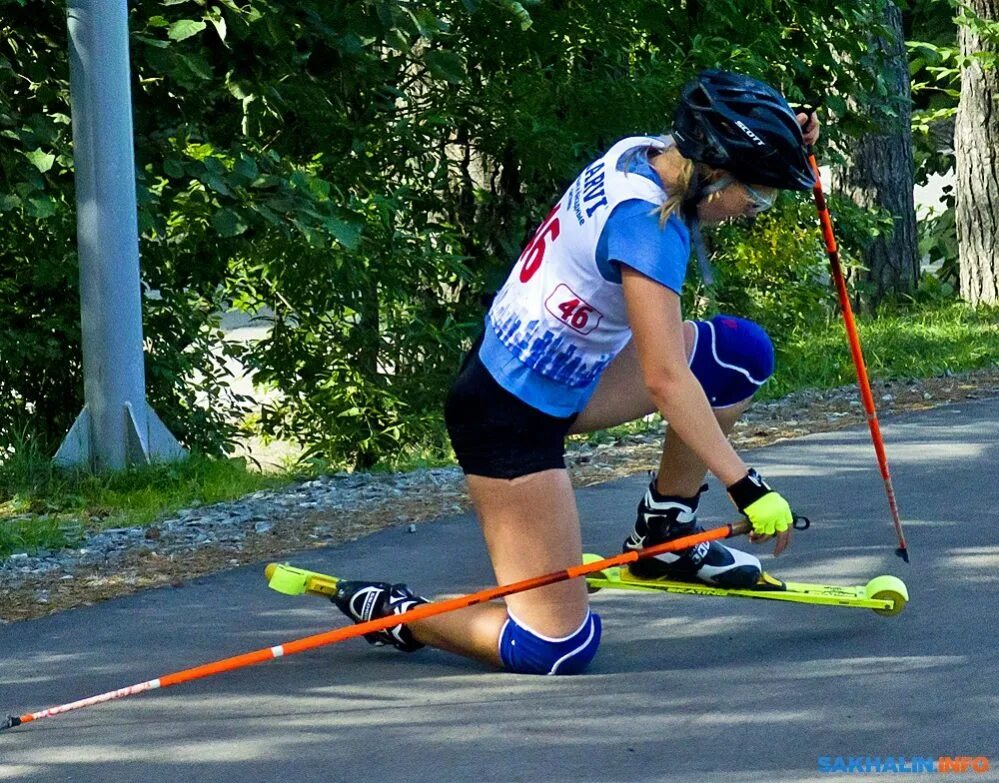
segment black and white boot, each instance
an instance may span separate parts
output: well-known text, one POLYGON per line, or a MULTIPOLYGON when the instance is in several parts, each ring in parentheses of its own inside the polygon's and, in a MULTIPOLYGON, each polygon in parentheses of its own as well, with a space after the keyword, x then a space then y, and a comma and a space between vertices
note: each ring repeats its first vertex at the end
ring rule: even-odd
MULTIPOLYGON (((401 614, 419 605, 429 603, 428 600, 416 595, 404 584, 393 584, 385 582, 350 581, 338 581, 336 594, 330 599, 341 611, 356 623, 401 614)), ((374 632, 363 636, 370 643, 376 645, 391 645, 404 652, 412 652, 425 646, 418 642, 407 625, 400 624, 384 630, 374 632)))
MULTIPOLYGON (((763 573, 759 559, 745 552, 712 541, 699 544, 689 549, 666 553, 642 559, 630 564, 629 569, 632 575, 640 579, 669 579, 685 581, 699 581, 715 586, 735 589, 752 587, 763 573)), ((638 507, 635 530, 625 542, 622 551, 637 550, 702 531, 696 520, 696 511, 700 495, 708 488, 704 484, 695 496, 690 498, 662 495, 656 491, 654 478, 638 507)))

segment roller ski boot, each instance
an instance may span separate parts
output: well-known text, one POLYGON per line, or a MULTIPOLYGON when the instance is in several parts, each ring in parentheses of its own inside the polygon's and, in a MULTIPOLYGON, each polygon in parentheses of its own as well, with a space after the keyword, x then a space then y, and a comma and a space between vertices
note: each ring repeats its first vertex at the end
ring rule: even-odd
MULTIPOLYGON (((401 614, 429 601, 413 593, 406 585, 383 582, 361 581, 350 581, 286 565, 273 563, 268 565, 265 573, 270 587, 276 591, 291 595, 306 593, 327 597, 349 618, 356 623, 360 623, 393 615, 401 614)), ((390 645, 404 652, 413 652, 425 646, 416 640, 408 625, 400 624, 387 629, 366 634, 364 638, 375 646, 390 645)))
MULTIPOLYGON (((763 572, 759 559, 747 553, 714 541, 699 544, 689 549, 666 553, 636 561, 621 573, 621 579, 633 578, 646 581, 659 579, 701 583, 727 589, 742 589, 751 587, 759 581, 763 572)), ((638 507, 635 529, 624 543, 622 552, 637 550, 704 531, 696 520, 696 511, 700 495, 708 488, 704 484, 692 498, 662 495, 656 490, 654 477, 638 507)))
MULTIPOLYGON (((342 580, 338 584, 338 590, 331 600, 345 615, 356 623, 360 623, 393 615, 401 614, 419 605, 429 603, 428 600, 416 595, 404 584, 393 584, 385 582, 351 581, 342 580)), ((377 646, 390 645, 404 652, 413 652, 425 646, 416 640, 408 625, 400 624, 384 630, 367 634, 363 637, 370 643, 377 646)))

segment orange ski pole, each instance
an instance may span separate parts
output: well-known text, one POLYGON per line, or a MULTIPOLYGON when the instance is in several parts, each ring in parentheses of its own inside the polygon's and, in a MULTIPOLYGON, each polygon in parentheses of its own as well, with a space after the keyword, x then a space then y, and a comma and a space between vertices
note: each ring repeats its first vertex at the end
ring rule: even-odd
POLYGON ((549 585, 666 552, 689 548, 701 543, 744 534, 750 531, 749 522, 742 521, 725 525, 640 550, 628 552, 591 563, 574 566, 566 569, 450 599, 421 605, 403 613, 337 629, 165 675, 158 678, 33 713, 8 717, 0 726, 0 731, 45 718, 152 690, 164 688, 247 667, 273 659, 329 645, 401 624, 413 622, 521 592, 549 585))
POLYGON ((823 193, 818 165, 812 149, 808 148, 809 161, 813 169, 816 183, 813 188, 814 199, 818 212, 831 269, 844 319, 850 349, 855 367, 866 416, 884 484, 892 520, 899 544, 896 554, 908 564, 909 555, 896 500, 876 410, 852 308, 840 262, 831 219, 823 193))

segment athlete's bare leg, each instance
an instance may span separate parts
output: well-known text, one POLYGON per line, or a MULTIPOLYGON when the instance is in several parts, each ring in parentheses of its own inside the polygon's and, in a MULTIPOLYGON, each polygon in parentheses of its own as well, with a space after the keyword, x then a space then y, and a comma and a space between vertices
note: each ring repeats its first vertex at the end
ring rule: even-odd
MULTIPOLYGON (((505 584, 578 565, 581 557, 581 535, 573 491, 566 470, 548 470, 509 480, 467 475, 468 485, 484 534, 498 584, 505 584)), ((418 641, 500 666, 498 639, 507 615, 507 608, 499 603, 477 606, 414 623, 411 627, 418 641)), ((565 637, 578 629, 586 616, 588 604, 584 580, 576 579, 509 596, 506 603, 513 615, 526 626, 546 636, 565 637)))

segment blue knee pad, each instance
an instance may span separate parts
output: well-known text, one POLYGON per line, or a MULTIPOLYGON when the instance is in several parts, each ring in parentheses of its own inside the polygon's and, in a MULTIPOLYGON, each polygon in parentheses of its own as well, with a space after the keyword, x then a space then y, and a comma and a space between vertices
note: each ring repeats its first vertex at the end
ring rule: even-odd
POLYGON ((773 345, 764 329, 752 321, 728 315, 718 315, 707 321, 694 321, 696 340, 690 359, 690 368, 701 384, 712 407, 719 408, 731 406, 749 398, 773 375, 775 356, 773 345))
POLYGON ((567 637, 555 639, 540 635, 519 624, 511 615, 504 625, 500 635, 499 646, 500 657, 506 670, 524 674, 568 675, 581 673, 596 655, 601 636, 601 623, 598 615, 588 611, 587 617, 577 631, 567 637))

